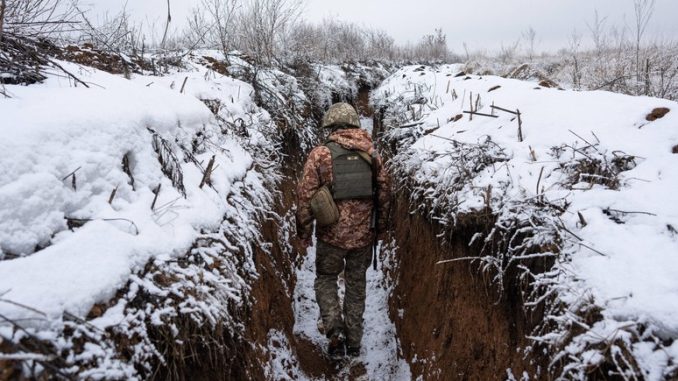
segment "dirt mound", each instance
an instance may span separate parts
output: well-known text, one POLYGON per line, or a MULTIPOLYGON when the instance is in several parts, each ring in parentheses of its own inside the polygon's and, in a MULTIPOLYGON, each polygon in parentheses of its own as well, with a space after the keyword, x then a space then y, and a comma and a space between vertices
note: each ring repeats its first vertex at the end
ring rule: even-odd
POLYGON ((654 121, 663 117, 670 112, 670 109, 669 109, 665 107, 654 108, 646 117, 646 121, 654 121))

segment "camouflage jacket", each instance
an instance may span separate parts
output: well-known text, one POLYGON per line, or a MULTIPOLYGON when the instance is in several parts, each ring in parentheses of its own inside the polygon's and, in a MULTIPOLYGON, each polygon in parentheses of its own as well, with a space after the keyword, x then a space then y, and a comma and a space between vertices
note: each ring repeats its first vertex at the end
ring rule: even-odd
MULTIPOLYGON (((340 217, 338 222, 332 225, 318 228, 317 235, 319 239, 334 246, 348 250, 367 247, 372 243, 373 233, 370 227, 373 202, 372 198, 359 200, 341 200, 336 202, 340 217)), ((311 237, 313 217, 309 201, 320 187, 331 184, 333 180, 332 159, 330 150, 323 145, 312 149, 304 167, 303 175, 297 189, 297 233, 300 238, 305 239, 311 237)), ((356 149, 372 154, 373 150, 372 142, 367 132, 361 129, 354 128, 337 130, 330 135, 329 140, 337 143, 347 149, 356 149)), ((390 196, 390 181, 387 173, 384 169, 381 157, 377 157, 377 178, 379 189, 380 215, 378 226, 379 232, 385 232, 390 196)))

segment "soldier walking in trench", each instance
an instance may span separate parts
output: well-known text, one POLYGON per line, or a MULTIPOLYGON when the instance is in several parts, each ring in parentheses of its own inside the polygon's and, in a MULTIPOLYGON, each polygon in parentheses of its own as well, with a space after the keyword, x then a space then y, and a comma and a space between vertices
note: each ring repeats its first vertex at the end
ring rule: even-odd
POLYGON ((365 309, 366 287, 366 272, 373 258, 373 246, 385 231, 388 205, 390 197, 390 181, 368 133, 360 127, 360 119, 355 109, 347 103, 338 103, 331 106, 324 116, 322 127, 329 130, 329 136, 325 144, 315 147, 311 152, 305 164, 303 174, 297 190, 297 230, 300 255, 310 245, 314 219, 316 223, 317 246, 316 251, 316 278, 314 286, 325 333, 329 339, 328 354, 332 357, 340 357, 346 354, 353 357, 359 356, 363 330, 363 314, 365 309), (344 270, 345 290, 343 311, 339 304, 337 278, 344 270))

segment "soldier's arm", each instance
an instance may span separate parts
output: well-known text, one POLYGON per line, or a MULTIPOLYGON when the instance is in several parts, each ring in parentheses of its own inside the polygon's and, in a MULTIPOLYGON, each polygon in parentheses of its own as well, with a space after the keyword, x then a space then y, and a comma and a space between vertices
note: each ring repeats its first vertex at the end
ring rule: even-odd
POLYGON ((377 179, 379 192, 378 195, 380 212, 379 210, 378 230, 381 232, 387 232, 387 222, 390 210, 391 190, 391 181, 387 171, 384 167, 381 156, 377 156, 377 179))
POLYGON ((297 210, 296 214, 297 234, 301 239, 306 239, 311 238, 313 217, 310 205, 310 201, 313 196, 321 186, 321 181, 318 168, 319 160, 320 147, 316 147, 310 154, 305 164, 302 176, 297 188, 297 210))

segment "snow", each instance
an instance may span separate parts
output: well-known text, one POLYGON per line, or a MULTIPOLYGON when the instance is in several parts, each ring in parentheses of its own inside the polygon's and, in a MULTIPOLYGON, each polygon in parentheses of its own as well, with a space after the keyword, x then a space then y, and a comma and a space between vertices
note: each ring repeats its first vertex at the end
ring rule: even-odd
MULTIPOLYGON (((232 79, 211 82, 215 88, 199 89, 197 78, 205 75, 196 71, 187 87, 193 95, 180 94, 161 84, 178 78, 136 78, 132 81, 91 69, 87 69, 64 62, 63 65, 89 83, 91 88, 75 87, 66 79, 52 75, 44 84, 28 87, 6 86, 13 98, 0 102, 0 113, 7 122, 0 124, 0 134, 6 137, 0 144, 3 155, 0 159, 0 248, 3 252, 26 257, 0 262, 0 288, 5 299, 31 307, 51 317, 59 316, 66 311, 83 317, 95 303, 109 299, 127 280, 131 274, 152 258, 162 256, 169 258, 188 249, 201 229, 219 224, 227 206, 221 194, 227 194, 232 182, 244 175, 253 161, 247 152, 234 141, 224 141, 213 176, 213 188, 197 189, 203 174, 194 166, 184 166, 184 180, 188 193, 185 200, 161 172, 151 141, 150 127, 162 136, 188 142, 194 133, 215 122, 213 116, 198 97, 221 91, 220 97, 228 96, 243 87, 243 99, 248 97, 250 86, 232 79), (121 161, 126 153, 132 153, 135 190, 122 170, 121 161), (75 232, 67 230, 65 217, 85 218, 94 220, 75 232), (150 209, 157 183, 162 185, 155 213, 150 209), (62 179, 77 168, 76 189, 72 189, 71 178, 62 179), (110 193, 118 188, 113 204, 108 204, 110 193), (38 245, 48 247, 32 255, 38 245)), ((1 304, 0 309, 9 318, 26 318, 26 309, 15 305, 1 304)), ((229 111, 232 115, 240 115, 252 102, 247 98, 229 111)))
POLYGON ((299 376, 303 374, 299 366, 298 361, 294 355, 288 340, 284 333, 272 329, 268 334, 267 350, 269 354, 270 361, 264 365, 266 376, 270 379, 289 381, 295 380, 299 380, 299 376))
MULTIPOLYGON (((386 275, 392 259, 388 259, 375 271, 371 266, 367 272, 367 288, 366 309, 364 315, 364 334, 361 346, 361 355, 354 361, 364 364, 367 371, 366 380, 408 380, 412 379, 409 366, 401 354, 394 323, 390 320, 388 302, 393 286, 392 282, 386 275)), ((326 337, 318 331, 318 321, 320 314, 315 298, 314 290, 316 247, 314 243, 308 250, 300 266, 297 270, 297 281, 294 293, 294 307, 295 317, 294 334, 305 337, 320 348, 326 348, 328 341, 326 337)), ((391 250, 385 251, 381 254, 387 258, 396 254, 391 250)), ((301 375, 299 379, 309 379, 306 375, 301 375)), ((343 288, 343 283, 340 278, 339 285, 343 288)))
MULTIPOLYGON (((28 87, 8 85, 3 88, 11 98, 0 98, 0 150, 0 307, 0 340, 19 342, 29 334, 52 345, 65 362, 64 373, 90 379, 139 379, 164 358, 147 331, 150 326, 162 326, 178 337, 177 316, 181 315, 200 325, 233 329, 239 324, 230 317, 228 307, 241 304, 256 273, 253 260, 254 245, 263 245, 258 225, 271 209, 276 185, 281 178, 277 136, 270 115, 252 101, 253 86, 236 79, 219 75, 192 58, 160 77, 133 74, 131 80, 66 62, 58 63, 87 83, 89 88, 74 83, 57 72, 48 72, 48 80, 28 87), (212 157, 215 161, 209 184, 199 187, 207 164, 212 157), (115 339, 131 342, 121 358, 115 339), (84 225, 70 229, 66 218, 79 219, 84 225), (125 155, 128 159, 131 178, 122 167, 125 155), (159 160, 159 154, 166 155, 164 167, 159 160), (95 309, 97 318, 85 318, 95 309)), ((26 377, 36 376, 29 364, 25 366, 26 377)), ((42 353, 25 354, 26 362, 42 353)))
MULTIPOLYGON (((563 231, 562 226, 574 234, 565 233, 560 259, 557 264, 559 298, 572 306, 584 295, 592 295, 595 305, 600 306, 608 327, 617 326, 613 322, 641 324, 661 339, 678 339, 678 237, 674 229, 678 226, 678 156, 670 151, 678 142, 678 103, 647 97, 635 97, 600 91, 582 92, 541 87, 535 83, 490 76, 455 76, 462 68, 458 65, 444 65, 439 67, 406 67, 392 75, 373 94, 374 105, 389 107, 387 123, 393 126, 421 123, 413 127, 393 128, 386 132, 386 138, 400 143, 400 149, 394 160, 400 173, 407 174, 428 202, 437 207, 432 217, 453 225, 456 216, 482 209, 487 204, 486 193, 491 184, 491 206, 500 219, 515 205, 528 205, 539 198, 566 206, 566 212, 553 217, 550 232, 563 231), (609 163, 632 155, 633 163, 616 174, 620 186, 611 188, 581 176, 573 181, 571 176, 577 174, 572 165, 589 157, 609 163), (644 118, 656 107, 668 107, 671 111, 663 118, 650 122, 644 118), (493 160, 491 164, 470 165, 476 147, 493 160), (477 112, 496 115, 496 118, 464 113, 460 120, 453 121, 454 116, 470 110, 470 96, 475 104, 479 96, 477 112), (521 112, 523 142, 519 141, 518 123, 514 114, 492 109, 491 105, 521 112), (469 164, 466 171, 459 166, 469 164)), ((639 359, 652 356, 657 367, 650 367, 643 372, 660 375, 669 370, 663 349, 650 349, 637 343, 632 355, 639 359)), ((596 357, 590 352, 574 354, 590 360, 596 357)), ((628 324, 619 331, 634 330, 628 324)))

